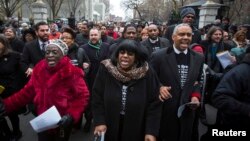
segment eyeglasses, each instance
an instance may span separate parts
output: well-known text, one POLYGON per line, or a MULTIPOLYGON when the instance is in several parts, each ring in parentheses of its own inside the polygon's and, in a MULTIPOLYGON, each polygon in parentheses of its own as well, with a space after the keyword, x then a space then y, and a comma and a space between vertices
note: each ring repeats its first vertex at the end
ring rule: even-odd
POLYGON ((192 16, 185 16, 186 18, 190 18, 194 19, 196 17, 192 16))

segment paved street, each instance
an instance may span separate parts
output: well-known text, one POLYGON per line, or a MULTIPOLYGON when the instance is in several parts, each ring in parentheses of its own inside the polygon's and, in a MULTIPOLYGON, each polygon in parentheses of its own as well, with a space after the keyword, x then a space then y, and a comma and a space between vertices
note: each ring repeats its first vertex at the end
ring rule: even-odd
MULTIPOLYGON (((21 114, 20 116, 19 114, 20 119, 20 123, 21 129, 23 133, 23 137, 19 140, 22 141, 37 141, 37 136, 33 129, 32 128, 29 122, 31 120, 35 117, 30 113, 31 114, 29 114, 25 116, 21 114)), ((72 134, 70 141, 91 141, 93 137, 92 135, 93 131, 93 126, 90 133, 87 133, 83 132, 83 126, 82 126, 81 130, 79 130, 72 134)), ((207 129, 204 125, 200 124, 199 125, 199 136, 200 136, 205 133, 207 129)), ((85 121, 84 117, 83 120, 83 124, 84 126, 85 121)), ((209 113, 212 113, 212 111, 209 111, 209 113)))
MULTIPOLYGON (((26 116, 20 115, 19 118, 20 116, 21 129, 23 133, 23 136, 20 141, 37 141, 37 136, 33 129, 32 128, 29 122, 29 121, 33 119, 35 117, 31 114, 29 114, 26 116)), ((86 133, 82 131, 84 130, 82 129, 77 131, 73 134, 72 135, 70 141, 90 141, 92 137, 93 129, 92 130, 90 133, 86 133)), ((83 125, 85 122, 85 120, 83 120, 83 125)))

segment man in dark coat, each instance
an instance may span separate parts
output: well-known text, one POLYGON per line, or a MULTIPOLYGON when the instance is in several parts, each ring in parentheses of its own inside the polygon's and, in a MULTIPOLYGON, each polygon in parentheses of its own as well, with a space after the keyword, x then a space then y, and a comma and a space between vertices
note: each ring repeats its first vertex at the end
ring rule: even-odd
MULTIPOLYGON (((101 61, 108 58, 109 48, 108 44, 106 43, 101 42, 100 38, 100 34, 98 30, 99 29, 91 29, 89 35, 89 37, 90 41, 86 44, 82 46, 79 47, 82 48, 86 51, 87 56, 89 57, 90 65, 88 74, 86 76, 86 81, 88 85, 90 92, 91 95, 92 93, 92 89, 95 78, 98 71, 99 66, 101 61)), ((88 107, 85 113, 86 122, 84 127, 84 131, 89 132, 90 130, 92 119, 92 114, 90 108, 91 107, 88 107)))
POLYGON ((188 48, 191 42, 192 38, 192 30, 188 24, 180 24, 175 27, 172 38, 174 42, 172 47, 162 49, 152 54, 152 57, 150 63, 155 70, 158 76, 159 80, 161 84, 159 99, 163 102, 162 117, 160 131, 160 141, 193 141, 197 139, 192 138, 192 136, 195 125, 194 124, 195 110, 200 104, 200 89, 199 80, 201 76, 201 73, 204 60, 200 54, 194 52, 188 48))
POLYGON ((32 41, 28 43, 24 46, 23 54, 21 58, 21 69, 26 73, 27 77, 31 75, 33 70, 33 68, 38 62, 44 58, 45 52, 45 47, 48 43, 49 31, 49 27, 47 23, 45 22, 40 22, 35 25, 35 30, 37 37, 37 39, 32 41))
POLYGON ((250 48, 248 48, 245 56, 242 63, 236 66, 231 70, 227 73, 224 76, 220 82, 215 90, 215 91, 212 96, 212 102, 215 107, 218 108, 219 113, 220 117, 220 126, 222 130, 231 131, 229 130, 238 131, 245 131, 245 133, 247 137, 241 138, 239 139, 242 140, 249 140, 250 137, 248 131, 250 131, 250 76, 250 48))
POLYGON ((80 46, 85 44, 88 43, 89 39, 89 27, 88 23, 83 23, 80 29, 80 33, 76 35, 76 40, 75 38, 76 43, 80 46))
POLYGON ((122 31, 122 36, 114 41, 116 42, 110 46, 109 47, 109 56, 113 55, 112 54, 119 44, 120 43, 124 40, 126 39, 135 40, 136 40, 136 28, 133 24, 129 24, 125 26, 123 32, 122 31))
MULTIPOLYGON (((195 12, 193 8, 187 7, 189 8, 186 8, 182 9, 181 13, 180 13, 182 21, 182 23, 185 23, 189 24, 192 29, 192 42, 190 43, 200 43, 201 39, 201 34, 199 30, 195 27, 193 25, 195 18, 195 12)), ((173 42, 172 37, 173 31, 176 25, 172 25, 168 27, 166 33, 164 37, 168 39, 172 45, 173 42)))
POLYGON ((169 47, 170 45, 169 41, 168 40, 168 39, 163 38, 159 37, 159 30, 157 26, 158 25, 152 24, 148 26, 148 32, 149 38, 141 42, 141 44, 147 48, 149 52, 150 55, 153 52, 162 48, 169 47))
POLYGON ((106 26, 102 25, 104 26, 101 26, 101 38, 102 42, 109 43, 107 44, 111 45, 115 42, 114 41, 113 37, 107 35, 106 33, 107 31, 106 30, 106 26))

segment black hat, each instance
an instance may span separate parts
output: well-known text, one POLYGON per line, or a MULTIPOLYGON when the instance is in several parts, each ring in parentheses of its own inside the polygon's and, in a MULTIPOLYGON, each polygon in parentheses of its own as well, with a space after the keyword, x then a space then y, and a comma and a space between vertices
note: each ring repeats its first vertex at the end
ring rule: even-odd
POLYGON ((191 14, 195 16, 195 12, 193 8, 189 7, 182 9, 180 13, 181 19, 183 19, 186 15, 191 14))

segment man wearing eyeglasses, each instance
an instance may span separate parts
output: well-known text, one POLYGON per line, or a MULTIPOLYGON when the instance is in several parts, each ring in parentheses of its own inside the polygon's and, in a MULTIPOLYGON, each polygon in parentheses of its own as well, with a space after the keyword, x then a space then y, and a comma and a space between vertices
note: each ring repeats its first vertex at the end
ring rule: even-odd
MULTIPOLYGON (((201 34, 199 30, 195 27, 194 28, 193 24, 195 20, 195 15, 196 17, 194 9, 190 7, 188 7, 183 9, 182 9, 180 13, 181 18, 182 22, 182 23, 186 23, 189 24, 192 29, 193 33, 192 31, 192 40, 191 44, 194 43, 200 43, 201 39, 201 34)), ((173 44, 172 35, 174 29, 176 25, 175 23, 174 25, 172 25, 168 27, 165 35, 163 36, 166 38, 170 41, 171 44, 173 44)))

